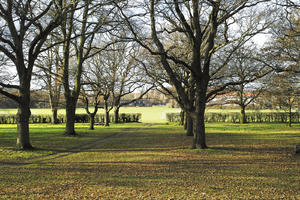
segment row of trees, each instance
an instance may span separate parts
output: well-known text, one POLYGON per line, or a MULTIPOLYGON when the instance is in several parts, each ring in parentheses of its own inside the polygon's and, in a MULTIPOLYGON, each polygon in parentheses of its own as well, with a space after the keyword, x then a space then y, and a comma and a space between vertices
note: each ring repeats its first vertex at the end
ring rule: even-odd
MULTIPOLYGON (((34 76, 44 74, 50 94, 52 109, 56 113, 58 100, 62 87, 66 105, 66 136, 75 134, 74 124, 76 104, 81 93, 85 100, 87 111, 92 119, 98 108, 100 94, 103 98, 106 114, 114 107, 117 114, 123 96, 134 91, 139 90, 149 82, 157 84, 162 92, 172 96, 186 113, 189 120, 189 130, 194 134, 193 147, 207 148, 205 136, 204 115, 207 103, 215 97, 229 89, 238 87, 240 91, 244 91, 244 85, 277 71, 293 71, 298 74, 299 66, 299 54, 292 54, 289 49, 284 57, 275 54, 283 52, 280 48, 286 49, 286 42, 290 48, 295 41, 298 45, 299 17, 290 12, 294 9, 298 11, 299 5, 292 1, 258 0, 236 1, 214 0, 200 0, 180 1, 176 0, 156 1, 152 0, 146 1, 80 0, 73 1, 63 0, 58 1, 8 0, 0 4, 0 50, 1 72, 0 93, 18 102, 18 143, 21 149, 31 149, 28 122, 30 114, 30 94, 31 80, 34 76), (280 31, 282 38, 276 36, 275 44, 271 44, 261 53, 252 48, 253 37, 268 30, 282 30, 273 25, 282 17, 281 12, 286 13, 283 25, 289 27, 288 32, 280 31), (94 99, 94 112, 89 111, 90 99, 94 99), (107 101, 111 96, 114 104, 108 105, 107 101), (169 84, 176 90, 170 90, 169 84)), ((143 89, 142 95, 149 91, 150 86, 143 89)))
POLYGON ((121 43, 114 35, 124 34, 124 30, 121 26, 117 14, 117 7, 113 6, 113 1, 100 0, 74 1, 8 1, 1 3, 0 7, 1 15, 1 56, 3 60, 0 71, 16 75, 9 77, 1 78, 1 86, 0 93, 12 99, 18 103, 18 111, 17 116, 19 136, 17 140, 18 146, 23 149, 31 149, 29 134, 28 121, 30 114, 30 92, 31 80, 34 76, 39 80, 43 79, 49 92, 51 106, 53 113, 53 121, 57 122, 57 111, 62 88, 66 107, 66 135, 75 135, 74 125, 76 105, 80 95, 83 96, 88 114, 93 118, 97 111, 99 102, 98 96, 101 95, 104 99, 104 103, 107 117, 106 126, 109 122, 108 113, 114 105, 116 116, 121 105, 121 97, 140 89, 145 91, 138 98, 142 97, 149 89, 142 74, 136 74, 141 72, 134 61, 137 50, 129 43, 121 43), (93 95, 95 109, 93 113, 89 111, 89 102, 93 95), (113 94, 113 104, 108 109, 108 99, 113 94), (128 50, 129 45, 132 50, 128 50))

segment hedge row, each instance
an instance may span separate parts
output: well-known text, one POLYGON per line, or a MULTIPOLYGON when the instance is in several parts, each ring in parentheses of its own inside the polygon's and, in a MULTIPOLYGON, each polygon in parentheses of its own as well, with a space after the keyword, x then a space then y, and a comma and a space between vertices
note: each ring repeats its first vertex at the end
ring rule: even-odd
MULTIPOLYGON (((121 123, 134 122, 138 122, 141 118, 141 113, 121 113, 119 117, 121 119, 119 119, 121 123)), ((51 115, 35 115, 35 114, 30 116, 29 123, 51 123, 52 121, 51 115)), ((0 124, 15 124, 16 122, 16 116, 14 115, 0 115, 0 124)), ((75 118, 75 122, 78 123, 88 123, 90 120, 88 114, 76 114, 75 118)), ((95 123, 104 123, 105 119, 105 115, 103 114, 97 114, 95 117, 95 123)), ((64 115, 58 115, 58 122, 61 123, 65 123, 66 121, 66 116, 64 115)), ((110 121, 113 122, 114 120, 114 116, 110 114, 110 121)))
MULTIPOLYGON (((252 123, 287 123, 289 120, 289 113, 273 112, 251 112, 246 114, 247 122, 252 123)), ((210 112, 205 114, 205 122, 224 122, 239 123, 240 121, 240 113, 235 112, 221 113, 216 113, 210 112)), ((169 122, 180 122, 180 113, 168 113, 167 112, 166 117, 169 122)), ((300 123, 300 113, 298 112, 293 112, 292 115, 292 122, 295 123, 300 123)))

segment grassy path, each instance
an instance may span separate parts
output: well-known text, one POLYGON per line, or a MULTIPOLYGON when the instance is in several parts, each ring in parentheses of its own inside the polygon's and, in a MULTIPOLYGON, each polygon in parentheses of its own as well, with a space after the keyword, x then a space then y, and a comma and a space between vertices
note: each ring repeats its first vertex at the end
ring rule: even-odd
POLYGON ((40 147, 37 151, 29 152, 19 152, 10 147, 8 141, 14 138, 14 132, 8 127, 0 126, 0 161, 0 199, 127 199, 144 199, 149 200, 182 199, 186 200, 211 199, 300 199, 300 157, 293 154, 294 145, 300 142, 299 132, 300 125, 290 128, 283 125, 249 124, 245 125, 231 124, 207 124, 208 142, 211 148, 207 150, 190 150, 191 138, 186 137, 182 128, 174 125, 151 124, 114 125, 110 127, 99 127, 94 131, 87 131, 85 124, 77 128, 79 137, 66 137, 62 135, 64 129, 59 126, 46 125, 42 127, 31 126, 32 139, 35 146, 40 147))

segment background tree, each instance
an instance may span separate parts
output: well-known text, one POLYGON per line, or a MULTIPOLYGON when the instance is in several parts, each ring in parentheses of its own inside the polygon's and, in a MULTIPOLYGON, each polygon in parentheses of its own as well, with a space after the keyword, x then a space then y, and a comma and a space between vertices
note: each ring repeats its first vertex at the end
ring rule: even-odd
MULTIPOLYGON (((146 77, 138 64, 134 59, 137 55, 138 51, 135 48, 132 43, 126 42, 117 42, 109 46, 103 51, 100 52, 92 58, 91 58, 86 71, 84 73, 84 82, 92 87, 93 94, 98 94, 103 97, 104 108, 105 112, 105 125, 109 126, 110 121, 109 113, 114 107, 115 123, 119 123, 119 111, 120 107, 127 105, 143 97, 152 87, 146 87, 146 77), (129 100, 122 101, 123 98, 143 88, 147 89, 139 95, 129 100)), ((110 41, 116 41, 115 37, 111 37, 110 41)))
POLYGON ((123 106, 128 105, 142 98, 149 91, 154 88, 154 84, 149 82, 147 76, 140 63, 136 59, 141 53, 137 47, 132 43, 128 42, 126 43, 122 42, 117 44, 113 46, 113 51, 110 51, 108 57, 106 57, 106 60, 114 59, 112 60, 119 60, 116 63, 112 61, 112 66, 111 64, 112 69, 113 69, 111 73, 116 73, 114 87, 112 91, 113 102, 114 112, 114 117, 115 123, 119 123, 119 109, 123 106), (141 92, 136 97, 126 101, 121 101, 125 97, 135 92, 141 92))
POLYGON ((62 71, 63 69, 63 80, 64 94, 66 101, 66 126, 65 135, 75 135, 75 130, 74 126, 75 122, 75 114, 76 106, 80 92, 81 86, 81 80, 84 64, 86 60, 96 54, 95 50, 94 42, 97 35, 115 29, 110 25, 108 25, 108 21, 111 21, 114 16, 114 8, 110 6, 109 1, 104 0, 94 1, 88 0, 86 1, 74 2, 72 5, 72 12, 70 12, 65 16, 65 20, 61 27, 61 31, 64 43, 62 48, 63 60, 62 71), (70 73, 72 68, 73 74, 70 73))
POLYGON ((103 51, 90 58, 88 63, 84 72, 84 76, 83 81, 84 85, 89 85, 90 88, 94 95, 94 99, 96 94, 101 96, 103 99, 103 106, 105 114, 105 126, 109 126, 110 120, 109 113, 113 108, 112 94, 114 87, 117 73, 115 66, 118 62, 118 58, 110 58, 109 50, 103 51))
POLYGON ((100 105, 100 101, 101 89, 98 88, 96 84, 91 83, 87 83, 82 85, 82 89, 81 92, 83 100, 85 104, 85 109, 90 119, 90 125, 89 129, 94 131, 95 117, 98 111, 100 105), (90 106, 92 105, 93 107, 93 111, 90 110, 90 106))
POLYGON ((254 80, 257 80, 257 77, 260 77, 262 71, 264 71, 264 66, 260 63, 256 61, 253 57, 257 51, 254 43, 250 46, 244 47, 237 50, 229 63, 231 66, 232 73, 240 84, 232 87, 227 90, 233 97, 227 100, 225 103, 230 104, 235 104, 240 107, 241 113, 240 123, 247 123, 246 111, 246 107, 254 101, 260 95, 263 90, 264 84, 254 80))
POLYGON ((277 74, 275 74, 270 81, 268 85, 268 90, 264 93, 270 98, 269 100, 272 104, 275 109, 281 109, 285 110, 288 114, 288 125, 291 126, 292 122, 292 114, 293 108, 295 108, 299 105, 300 95, 300 78, 297 73, 288 71, 277 74))
POLYGON ((62 89, 62 70, 61 72, 62 61, 61 56, 59 50, 59 46, 56 46, 51 48, 46 51, 41 55, 40 55, 36 65, 38 69, 35 73, 35 75, 39 82, 43 81, 42 82, 41 84, 43 84, 49 95, 49 104, 51 108, 52 114, 52 118, 51 122, 54 124, 58 124, 58 119, 57 117, 60 101, 62 89))
POLYGON ((17 121, 18 127, 18 134, 17 145, 22 149, 31 149, 33 148, 30 142, 29 131, 29 118, 31 113, 29 108, 30 100, 30 89, 33 69, 35 61, 42 50, 43 45, 49 35, 60 23, 62 19, 62 14, 67 10, 63 10, 67 7, 61 7, 55 3, 57 1, 46 1, 24 0, 20 1, 10 0, 5 1, 1 1, 0 8, 0 52, 9 59, 10 73, 14 73, 13 78, 15 79, 5 81, 1 80, 0 85, 0 93, 12 99, 18 103, 17 121), (14 94, 8 89, 13 89, 18 91, 18 94, 14 94), (14 69, 10 68, 14 65, 14 69))

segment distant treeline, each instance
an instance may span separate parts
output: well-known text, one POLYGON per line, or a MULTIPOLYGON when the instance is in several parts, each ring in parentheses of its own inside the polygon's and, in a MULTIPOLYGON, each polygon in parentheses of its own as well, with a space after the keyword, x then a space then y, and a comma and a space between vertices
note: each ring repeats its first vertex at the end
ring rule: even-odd
MULTIPOLYGON (((121 113, 120 115, 120 119, 119 119, 121 123, 135 122, 139 122, 141 118, 142 114, 140 113, 121 113)), ((43 114, 39 115, 40 114, 34 114, 30 116, 29 123, 52 123, 52 120, 51 115, 47 115, 43 114)), ((5 115, 0 115, 0 124, 15 124, 16 122, 16 116, 14 115, 9 115, 3 114, 5 115)), ((90 117, 86 114, 76 114, 75 118, 75 122, 78 123, 86 123, 90 122, 90 117)), ((104 123, 105 119, 105 115, 103 114, 97 114, 95 117, 95 123, 104 123)), ((65 123, 66 121, 66 116, 62 114, 58 114, 58 122, 61 123, 65 123)), ((114 123, 114 116, 110 114, 110 121, 114 123)))
MULTIPOLYGON (((281 112, 250 112, 246 114, 248 124, 249 123, 288 123, 289 119, 289 113, 281 112)), ((236 112, 226 112, 222 113, 208 112, 209 113, 205 113, 205 122, 223 122, 236 123, 240 123, 240 119, 241 119, 240 113, 236 112)), ((180 113, 168 113, 167 112, 166 117, 169 122, 181 122, 181 117, 180 113)), ((300 123, 300 113, 298 112, 292 112, 292 122, 295 123, 300 123)))

